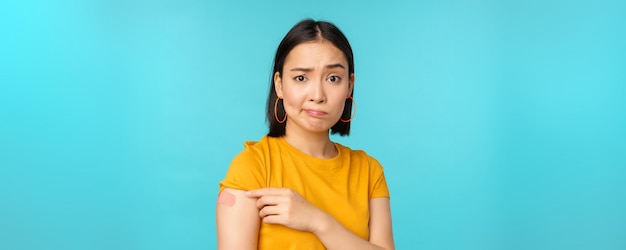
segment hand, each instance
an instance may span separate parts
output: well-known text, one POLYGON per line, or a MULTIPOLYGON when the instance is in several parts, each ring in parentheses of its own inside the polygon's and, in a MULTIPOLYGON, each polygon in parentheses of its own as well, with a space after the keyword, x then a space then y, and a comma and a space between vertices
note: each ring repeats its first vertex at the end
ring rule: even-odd
POLYGON ((263 222, 269 224, 280 224, 296 230, 303 231, 314 232, 323 220, 326 214, 323 211, 311 204, 297 192, 287 188, 262 188, 246 192, 247 197, 258 198, 256 204, 259 211, 259 215, 263 222))

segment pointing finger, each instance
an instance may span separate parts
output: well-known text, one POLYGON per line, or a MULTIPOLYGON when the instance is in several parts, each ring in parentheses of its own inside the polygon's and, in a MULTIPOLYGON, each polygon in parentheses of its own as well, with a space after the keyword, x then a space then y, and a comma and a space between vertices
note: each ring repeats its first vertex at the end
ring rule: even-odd
POLYGON ((282 188, 259 188, 261 189, 256 189, 245 192, 248 197, 260 197, 266 195, 277 195, 284 194, 286 189, 282 188))
POLYGON ((281 204, 281 203, 285 203, 288 202, 288 198, 283 196, 268 195, 264 195, 264 196, 259 197, 256 202, 256 206, 259 210, 267 206, 277 206, 281 204))

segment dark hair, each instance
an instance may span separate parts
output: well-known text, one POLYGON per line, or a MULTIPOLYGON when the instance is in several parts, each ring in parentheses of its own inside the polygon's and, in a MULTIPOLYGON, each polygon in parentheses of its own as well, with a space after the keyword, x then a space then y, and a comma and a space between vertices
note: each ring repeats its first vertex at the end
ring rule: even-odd
MULTIPOLYGON (((269 131, 268 136, 275 137, 279 137, 285 135, 285 129, 286 123, 278 123, 275 118, 274 107, 277 97, 275 90, 274 73, 279 72, 280 76, 283 77, 283 66, 288 53, 296 46, 302 43, 323 39, 329 41, 336 47, 343 52, 348 62, 349 75, 354 74, 354 65, 352 49, 346 37, 336 26, 331 23, 323 21, 315 21, 311 19, 305 19, 296 24, 284 37, 279 45, 275 56, 266 110, 266 119, 269 125, 269 131)), ((331 133, 343 136, 349 135, 350 129, 350 122, 345 122, 339 121, 331 127, 331 133)), ((347 98, 341 118, 348 121, 352 114, 352 101, 347 98)), ((284 109, 279 107, 277 110, 279 119, 286 116, 284 109)), ((351 94, 353 97, 354 87, 351 94)))

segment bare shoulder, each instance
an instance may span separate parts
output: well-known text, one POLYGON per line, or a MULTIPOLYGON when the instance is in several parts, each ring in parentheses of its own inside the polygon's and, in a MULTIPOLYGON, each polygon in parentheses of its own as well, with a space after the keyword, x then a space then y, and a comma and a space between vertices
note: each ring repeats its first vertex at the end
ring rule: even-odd
POLYGON ((256 206, 256 199, 247 197, 244 190, 225 188, 219 193, 216 208, 216 218, 218 242, 218 249, 256 249, 258 240, 258 232, 260 220, 258 214, 258 210, 256 206))

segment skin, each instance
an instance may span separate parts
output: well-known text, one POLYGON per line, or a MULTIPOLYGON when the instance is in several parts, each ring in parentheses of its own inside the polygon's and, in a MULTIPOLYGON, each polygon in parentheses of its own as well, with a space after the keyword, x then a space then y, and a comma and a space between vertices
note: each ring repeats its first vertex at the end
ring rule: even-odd
POLYGON ((352 91, 354 80, 354 75, 348 73, 348 64, 342 52, 326 40, 298 44, 287 56, 283 68, 283 78, 277 71, 274 76, 275 88, 278 97, 283 99, 283 104, 288 117, 286 125, 286 133, 284 138, 292 145, 302 152, 318 158, 331 158, 337 155, 336 149, 329 137, 328 131, 341 117, 346 99, 352 91), (314 143, 310 143, 312 139, 314 143))
MULTIPOLYGON (((265 188, 247 191, 226 188, 222 191, 234 196, 235 204, 217 204, 218 249, 257 249, 259 223, 280 224, 296 230, 310 232, 316 235, 327 249, 394 249, 389 198, 375 198, 370 200, 370 236, 369 241, 364 240, 345 228, 333 217, 311 204, 297 192, 287 188, 265 188)), ((352 91, 354 84, 354 75, 348 73, 348 64, 344 54, 331 43, 322 39, 297 45, 287 56, 283 68, 283 77, 276 71, 274 78, 277 96, 282 99, 287 116, 285 140, 300 151, 317 158, 334 158, 338 153, 329 136, 329 129, 340 119, 346 99, 352 91)))

